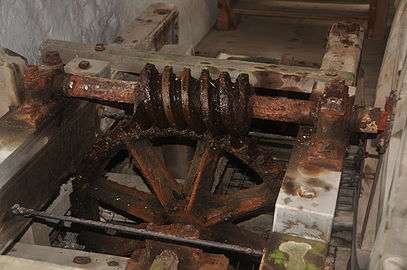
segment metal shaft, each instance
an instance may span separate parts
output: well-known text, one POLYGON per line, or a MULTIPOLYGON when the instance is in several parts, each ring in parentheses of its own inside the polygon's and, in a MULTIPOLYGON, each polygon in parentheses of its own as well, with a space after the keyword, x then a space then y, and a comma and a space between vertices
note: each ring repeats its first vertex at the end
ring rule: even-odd
POLYGON ((81 219, 68 216, 62 216, 50 214, 43 211, 38 211, 31 209, 24 208, 17 204, 12 207, 12 214, 23 216, 28 218, 32 217, 44 219, 50 219, 60 221, 70 222, 90 227, 112 230, 132 235, 140 236, 146 238, 165 241, 185 245, 207 248, 211 248, 258 257, 263 257, 263 251, 255 249, 243 247, 235 245, 221 243, 213 241, 181 237, 173 235, 141 229, 115 224, 97 221, 81 219))
MULTIPOLYGON (((318 120, 316 116, 319 109, 318 101, 278 98, 266 96, 257 96, 252 93, 248 94, 247 100, 241 98, 245 95, 245 87, 251 87, 241 83, 233 84, 228 77, 222 85, 222 77, 216 81, 211 79, 206 73, 198 80, 186 75, 176 79, 174 74, 165 69, 162 76, 152 67, 144 69, 155 75, 151 77, 145 76, 137 81, 125 81, 65 74, 62 87, 64 95, 68 96, 124 103, 134 104, 143 109, 136 109, 135 115, 136 121, 141 121, 140 125, 150 127, 151 121, 153 125, 163 128, 168 127, 170 122, 180 129, 184 129, 188 126, 197 133, 205 132, 208 119, 210 123, 209 129, 222 130, 233 135, 234 129, 242 129, 246 134, 251 117, 259 119, 313 125, 318 120)), ((350 125, 352 131, 375 134, 383 130, 387 117, 380 109, 371 107, 365 108, 355 108, 351 112, 350 125)))
MULTIPOLYGON (((138 91, 143 88, 142 84, 138 81, 125 81, 101 78, 90 77, 86 77, 75 75, 66 75, 64 95, 71 97, 77 97, 118 102, 131 104, 135 104, 135 97, 138 91)), ((266 120, 290 122, 305 124, 312 124, 314 120, 312 112, 316 105, 314 101, 285 99, 281 98, 274 98, 263 96, 253 96, 253 117, 266 120)))

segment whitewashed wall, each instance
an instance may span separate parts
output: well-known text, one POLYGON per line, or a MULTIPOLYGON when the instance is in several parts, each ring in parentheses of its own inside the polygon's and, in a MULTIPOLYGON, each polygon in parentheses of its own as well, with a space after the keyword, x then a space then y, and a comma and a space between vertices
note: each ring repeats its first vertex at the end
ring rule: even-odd
POLYGON ((407 270, 407 264, 407 152, 407 0, 399 0, 397 8, 388 40, 385 53, 378 80, 375 105, 384 108, 385 97, 389 96, 391 91, 394 91, 395 100, 397 101, 394 111, 394 116, 389 144, 389 147, 383 157, 383 163, 381 167, 375 196, 379 197, 378 217, 380 222, 376 234, 375 240, 370 257, 369 270, 407 270))
MULTIPOLYGON (((39 62, 39 45, 46 39, 56 39, 90 43, 106 43, 112 41, 119 31, 138 15, 150 4, 159 1, 147 0, 0 0, 0 45, 10 49, 28 58, 30 63, 39 62)), ((179 25, 180 29, 180 43, 191 43, 196 45, 214 23, 216 11, 216 0, 161 0, 160 2, 174 3, 178 8, 180 15, 179 25)))

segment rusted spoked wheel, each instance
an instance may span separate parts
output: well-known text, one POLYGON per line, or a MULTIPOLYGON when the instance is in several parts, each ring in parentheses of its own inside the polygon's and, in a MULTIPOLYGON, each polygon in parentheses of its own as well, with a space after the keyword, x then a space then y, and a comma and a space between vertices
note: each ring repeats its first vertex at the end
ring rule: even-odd
POLYGON ((225 137, 218 139, 214 139, 209 136, 171 130, 162 131, 154 130, 142 131, 136 128, 130 131, 125 128, 117 127, 114 131, 99 140, 88 155, 78 174, 72 199, 74 215, 84 218, 99 219, 96 208, 100 204, 109 209, 114 210, 128 217, 159 225, 174 224, 190 224, 202 232, 208 232, 208 239, 220 241, 225 238, 228 242, 251 247, 262 248, 266 241, 260 237, 235 237, 244 234, 252 234, 234 225, 234 221, 254 213, 258 214, 271 209, 276 200, 285 168, 285 162, 274 160, 271 149, 267 149, 257 145, 255 141, 247 137, 236 139, 225 137), (185 178, 181 180, 175 179, 154 144, 157 139, 176 136, 191 140, 195 146, 195 151, 185 178), (131 161, 142 177, 150 192, 142 191, 136 188, 123 185, 109 180, 104 176, 106 166, 114 155, 123 150, 127 150, 131 161), (252 186, 227 194, 219 192, 221 184, 220 180, 226 165, 225 156, 238 161, 256 174, 260 180, 252 186))

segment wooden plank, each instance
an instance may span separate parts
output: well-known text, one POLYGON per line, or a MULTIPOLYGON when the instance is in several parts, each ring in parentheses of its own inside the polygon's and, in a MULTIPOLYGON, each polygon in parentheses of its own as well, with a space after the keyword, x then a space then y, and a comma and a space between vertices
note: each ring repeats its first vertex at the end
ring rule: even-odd
POLYGON ((356 75, 358 70, 364 38, 365 33, 364 29, 360 25, 353 23, 338 22, 338 23, 333 24, 330 30, 325 48, 325 53, 322 60, 321 69, 336 71, 350 72, 356 75))
POLYGON ((127 257, 114 256, 106 254, 102 254, 77 250, 42 246, 17 243, 8 254, 10 256, 42 262, 52 263, 57 265, 73 267, 84 269, 104 270, 115 269, 117 270, 121 269, 125 269, 128 259, 127 257), (74 263, 79 259, 76 257, 89 258, 90 262, 86 264, 74 263))
POLYGON ((340 21, 344 20, 362 23, 367 21, 369 6, 368 4, 350 3, 325 2, 303 1, 283 1, 275 0, 277 1, 259 0, 254 1, 246 0, 240 0, 232 7, 232 15, 239 15, 266 16, 277 17, 298 18, 308 20, 319 20, 340 21))
MULTIPOLYGON (((356 85, 356 79, 359 66, 362 49, 364 38, 364 30, 362 26, 358 24, 350 22, 340 22, 332 25, 328 37, 325 47, 325 51, 321 65, 321 70, 327 70, 327 74, 333 75, 339 72, 349 72, 355 79, 352 85, 356 85)), ((311 100, 317 101, 324 93, 325 85, 318 82, 314 88, 310 96, 311 100)), ((351 89, 348 90, 352 93, 351 89)))
POLYGON ((309 12, 315 11, 334 12, 350 12, 367 13, 369 9, 369 4, 366 4, 358 2, 354 3, 350 2, 328 1, 327 2, 309 1, 300 1, 272 0, 274 1, 266 0, 239 0, 234 6, 234 8, 243 9, 266 10, 274 10, 278 9, 291 10, 301 10, 309 12))
POLYGON ((71 267, 62 265, 58 265, 46 262, 42 262, 34 260, 19 258, 11 256, 1 255, 0 258, 0 264, 3 270, 27 269, 34 270, 82 270, 81 268, 75 267, 71 267))
POLYGON ((153 3, 145 11, 128 25, 119 36, 115 39, 114 43, 120 44, 121 47, 126 48, 142 50, 155 51, 159 50, 166 44, 173 44, 178 42, 178 27, 177 22, 178 16, 178 12, 175 6, 176 5, 164 3, 153 3))
MULTIPOLYGON (((243 15, 262 16, 281 17, 294 18, 298 18, 310 20, 319 20, 323 19, 333 21, 344 19, 345 14, 336 13, 330 14, 332 13, 325 13, 321 12, 319 13, 315 12, 297 11, 275 10, 267 10, 247 9, 243 9, 233 8, 231 12, 235 15, 243 15)), ((364 14, 353 13, 349 13, 345 16, 347 20, 354 21, 362 23, 369 18, 364 14)))
POLYGON ((106 61, 110 62, 114 70, 137 73, 140 73, 146 63, 150 63, 155 64, 158 70, 163 70, 165 66, 173 66, 174 72, 179 73, 184 68, 190 68, 193 76, 199 78, 202 69, 208 69, 213 77, 217 77, 222 72, 229 72, 232 79, 236 79, 240 73, 245 73, 249 74, 251 84, 255 87, 308 93, 312 92, 317 82, 323 86, 335 80, 345 80, 346 84, 353 85, 356 75, 345 72, 337 71, 334 75, 328 71, 312 68, 287 66, 232 60, 223 60, 205 57, 163 54, 158 52, 143 52, 118 48, 117 45, 108 45, 104 51, 95 51, 93 45, 69 42, 65 41, 49 40, 42 44, 42 52, 50 50, 58 50, 64 63, 69 61, 76 56, 106 61))
POLYGON ((368 27, 368 35, 370 39, 379 40, 384 39, 386 35, 387 31, 387 21, 389 13, 390 4, 390 0, 370 0, 369 16, 368 27))
MULTIPOLYGON (((10 209, 16 202, 39 210, 56 195, 63 180, 79 161, 82 156, 95 141, 96 113, 95 106, 86 102, 75 100, 66 103, 63 111, 40 130, 38 130, 0 164, 0 250, 3 251, 26 227, 30 223, 30 219, 12 216, 10 209)), ((0 122, 7 121, 4 116, 0 122)))

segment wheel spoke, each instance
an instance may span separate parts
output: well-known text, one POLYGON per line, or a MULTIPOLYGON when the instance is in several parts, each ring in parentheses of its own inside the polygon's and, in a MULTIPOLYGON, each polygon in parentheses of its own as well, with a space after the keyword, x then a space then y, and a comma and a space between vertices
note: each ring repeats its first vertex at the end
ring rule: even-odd
POLYGON ((220 224, 204 229, 202 233, 206 237, 210 240, 219 242, 232 244, 246 247, 256 249, 262 249, 266 248, 267 244, 267 237, 263 237, 256 233, 247 230, 243 228, 231 223, 225 224, 220 224))
POLYGON ((278 194, 278 190, 274 191, 270 190, 264 182, 263 184, 257 185, 250 188, 241 190, 231 194, 215 196, 211 199, 211 203, 208 203, 208 207, 206 211, 204 211, 204 216, 206 219, 205 226, 211 226, 220 223, 227 222, 265 208, 274 205, 278 194))
POLYGON ((192 183, 192 187, 190 193, 189 199, 186 206, 186 212, 189 213, 193 212, 199 202, 204 202, 211 193, 211 189, 213 182, 214 178, 214 174, 217 167, 217 162, 219 158, 220 151, 216 149, 209 143, 205 143, 201 140, 197 145, 195 153, 189 169, 186 183, 192 183))
POLYGON ((147 222, 161 223, 163 222, 162 211, 163 210, 159 202, 155 199, 153 195, 119 184, 115 182, 99 178, 90 185, 89 189, 89 193, 91 197, 97 200, 101 203, 112 207, 128 214, 129 215, 139 218, 147 222))
POLYGON ((168 210, 172 210, 176 208, 178 199, 182 198, 182 186, 176 182, 174 178, 153 146, 147 139, 141 139, 136 141, 125 141, 125 143, 128 148, 134 164, 141 172, 156 195, 162 206, 168 210))
POLYGON ((263 182, 267 184, 271 190, 280 188, 282 180, 284 176, 287 163, 285 161, 275 160, 274 161, 272 149, 267 149, 260 146, 252 139, 243 140, 244 145, 238 148, 233 147, 229 147, 228 152, 235 156, 248 166, 262 178, 263 182))

